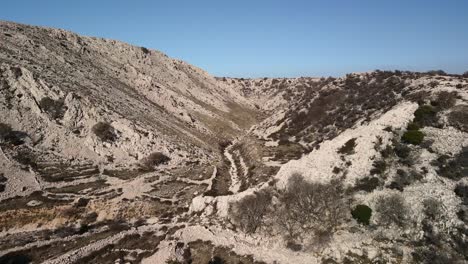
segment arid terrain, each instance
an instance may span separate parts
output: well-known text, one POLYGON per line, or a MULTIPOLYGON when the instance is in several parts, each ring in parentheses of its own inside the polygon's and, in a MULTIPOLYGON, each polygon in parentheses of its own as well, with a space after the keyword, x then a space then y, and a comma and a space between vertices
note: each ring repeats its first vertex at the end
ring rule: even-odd
POLYGON ((201 69, 148 48, 133 46, 119 41, 78 35, 68 31, 0 21, 0 263, 162 263, 225 264, 280 263, 468 263, 468 73, 459 75, 436 72, 378 71, 348 74, 340 78, 263 78, 253 79, 214 77, 201 69))

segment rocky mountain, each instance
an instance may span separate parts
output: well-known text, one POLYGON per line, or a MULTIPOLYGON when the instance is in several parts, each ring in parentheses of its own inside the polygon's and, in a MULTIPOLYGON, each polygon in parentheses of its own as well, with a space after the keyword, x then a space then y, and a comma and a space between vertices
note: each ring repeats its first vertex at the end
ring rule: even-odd
POLYGON ((0 263, 467 263, 468 256, 468 77, 436 71, 424 73, 395 71, 379 71, 349 74, 340 78, 272 78, 244 79, 212 76, 200 69, 156 51, 113 40, 82 36, 63 30, 31 26, 2 21, 0 27, 0 263))

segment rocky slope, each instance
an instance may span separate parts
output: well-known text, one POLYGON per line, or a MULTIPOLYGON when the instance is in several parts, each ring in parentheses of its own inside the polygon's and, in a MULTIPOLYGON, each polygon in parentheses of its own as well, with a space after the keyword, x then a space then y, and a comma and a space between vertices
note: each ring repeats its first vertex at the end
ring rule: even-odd
POLYGON ((466 263, 468 200, 468 78, 439 72, 423 73, 379 71, 347 75, 341 78, 281 78, 241 79, 211 76, 202 70, 155 51, 112 40, 81 36, 62 30, 0 22, 0 188, 0 263, 354 263, 466 263))

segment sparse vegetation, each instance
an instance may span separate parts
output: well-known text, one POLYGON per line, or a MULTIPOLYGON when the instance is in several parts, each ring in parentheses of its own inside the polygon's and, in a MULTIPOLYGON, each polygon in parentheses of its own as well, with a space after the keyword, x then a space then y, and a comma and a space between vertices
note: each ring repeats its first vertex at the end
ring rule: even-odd
POLYGON ((371 216, 372 216, 372 209, 365 205, 357 205, 351 212, 352 215, 355 220, 359 223, 365 225, 369 225, 371 216))
POLYGON ((116 140, 117 136, 115 130, 112 125, 106 122, 100 122, 96 123, 92 128, 92 130, 97 137, 101 140, 105 142, 112 142, 116 140))

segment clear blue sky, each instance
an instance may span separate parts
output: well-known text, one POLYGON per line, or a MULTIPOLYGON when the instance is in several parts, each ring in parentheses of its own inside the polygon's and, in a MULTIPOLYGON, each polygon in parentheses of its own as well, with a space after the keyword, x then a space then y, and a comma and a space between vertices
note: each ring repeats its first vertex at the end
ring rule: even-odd
POLYGON ((431 69, 442 69, 449 72, 457 73, 468 71, 468 1, 462 0, 435 1, 431 0, 395 0, 391 1, 369 0, 326 0, 320 1, 302 0, 233 0, 229 1, 219 0, 167 0, 163 1, 83 0, 72 1, 64 0, 11 0, 0 3, 0 19, 30 24, 62 28, 77 32, 81 34, 116 39, 140 46, 156 49, 200 67, 217 76, 255 77, 270 76, 335 76, 350 72, 366 71, 376 69, 398 69, 423 71, 431 69))

